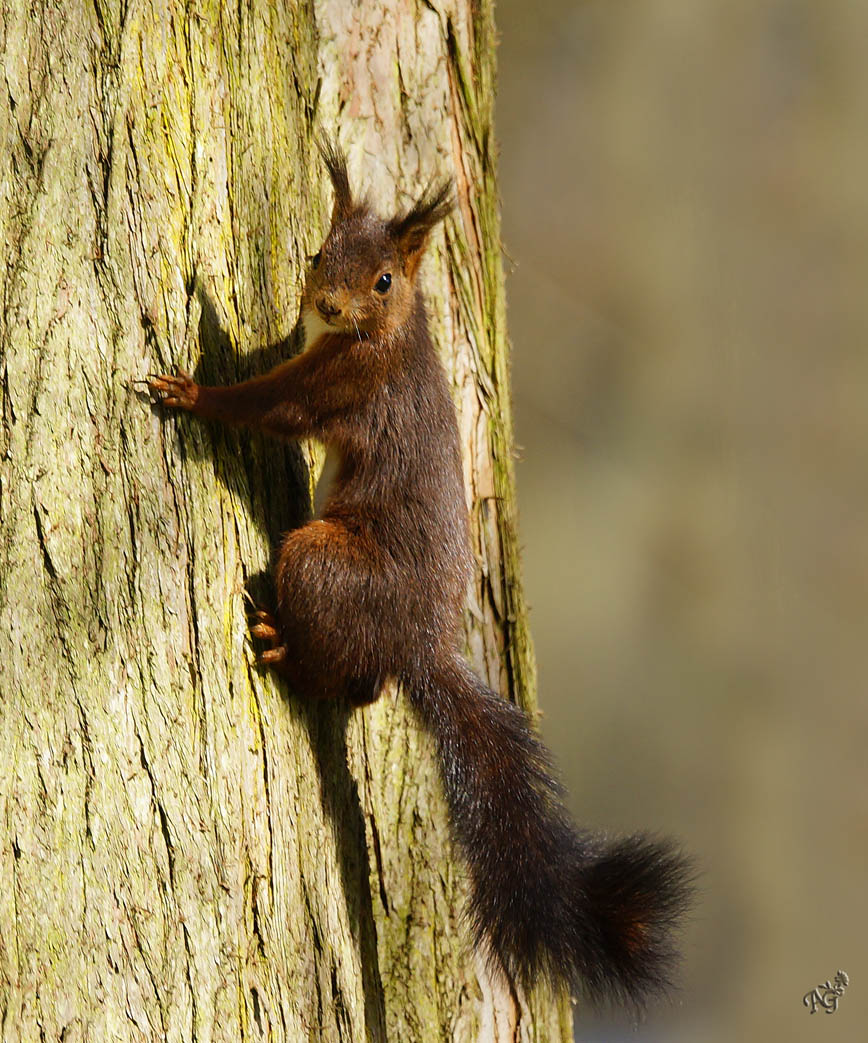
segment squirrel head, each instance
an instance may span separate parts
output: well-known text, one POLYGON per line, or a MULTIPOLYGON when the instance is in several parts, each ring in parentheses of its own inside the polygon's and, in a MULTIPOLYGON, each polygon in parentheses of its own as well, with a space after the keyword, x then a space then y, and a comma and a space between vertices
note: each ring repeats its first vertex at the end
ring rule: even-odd
POLYGON ((364 201, 354 200, 349 184, 346 157, 332 142, 324 141, 319 146, 334 189, 334 202, 330 230, 319 252, 312 258, 303 293, 301 314, 307 345, 322 334, 337 333, 367 338, 387 335, 400 327, 408 318, 413 307, 418 269, 430 232, 451 211, 451 182, 446 181, 429 188, 409 210, 388 220, 379 218, 364 201))

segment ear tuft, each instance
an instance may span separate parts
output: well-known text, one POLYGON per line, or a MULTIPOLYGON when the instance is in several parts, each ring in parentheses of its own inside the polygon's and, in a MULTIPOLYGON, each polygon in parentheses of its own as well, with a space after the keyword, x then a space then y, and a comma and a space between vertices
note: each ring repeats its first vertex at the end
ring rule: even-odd
POLYGON ((396 241, 410 268, 415 271, 431 230, 450 213, 454 205, 451 180, 446 180, 438 184, 432 183, 407 213, 390 221, 388 227, 389 233, 396 241))
POLYGON ((323 135, 318 142, 318 147, 330 177, 334 191, 334 201, 332 217, 333 224, 339 219, 348 215, 353 210, 353 201, 348 176, 346 155, 334 139, 323 135))

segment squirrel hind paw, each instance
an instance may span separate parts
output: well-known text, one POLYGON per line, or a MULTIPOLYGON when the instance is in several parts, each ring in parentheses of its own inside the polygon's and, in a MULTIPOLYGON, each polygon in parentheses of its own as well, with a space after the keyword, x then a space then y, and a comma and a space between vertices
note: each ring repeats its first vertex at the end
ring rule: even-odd
POLYGON ((260 609, 255 609, 251 614, 250 632, 253 637, 268 642, 271 647, 258 654, 257 662, 263 665, 268 665, 282 662, 286 658, 287 650, 283 642, 279 622, 270 612, 260 609))

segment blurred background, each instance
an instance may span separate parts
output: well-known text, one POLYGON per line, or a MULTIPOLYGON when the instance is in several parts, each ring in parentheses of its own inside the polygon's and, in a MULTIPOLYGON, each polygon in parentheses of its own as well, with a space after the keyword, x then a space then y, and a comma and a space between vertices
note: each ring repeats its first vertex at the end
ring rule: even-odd
POLYGON ((623 831, 648 827, 680 837, 702 867, 701 895, 686 937, 683 993, 640 1025, 581 1017, 575 1039, 721 1043, 735 1040, 862 1041, 868 1021, 868 698, 868 4, 841 0, 500 0, 498 131, 513 362, 524 573, 539 666, 543 729, 559 760, 578 820, 623 831), (835 1014, 809 1014, 801 998, 842 968, 851 980, 835 1014))

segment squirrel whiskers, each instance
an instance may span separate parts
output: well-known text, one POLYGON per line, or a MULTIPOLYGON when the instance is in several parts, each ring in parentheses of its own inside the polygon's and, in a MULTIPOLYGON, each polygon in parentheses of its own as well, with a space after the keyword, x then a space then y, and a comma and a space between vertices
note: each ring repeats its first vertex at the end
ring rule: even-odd
POLYGON ((524 713, 488 689, 461 659, 457 634, 471 563, 456 415, 443 370, 432 342, 417 274, 431 231, 451 210, 451 184, 436 184, 406 211, 385 221, 351 193, 345 157, 332 143, 320 147, 335 192, 331 228, 307 275, 300 315, 306 350, 262 376, 228 387, 201 387, 185 374, 153 378, 149 384, 162 405, 292 439, 311 435, 339 451, 340 469, 319 517, 284 537, 275 561, 276 613, 259 612, 252 633, 270 645, 259 658, 279 670, 299 695, 316 698, 344 697, 358 706, 376 700, 386 679, 400 680, 420 718, 436 740, 454 836, 467 862, 472 884, 470 914, 479 947, 526 987, 541 978, 609 998, 638 1002, 669 987, 675 954, 671 935, 690 898, 690 866, 669 844, 639 835, 609 842, 576 828, 564 807, 547 752, 524 713))

